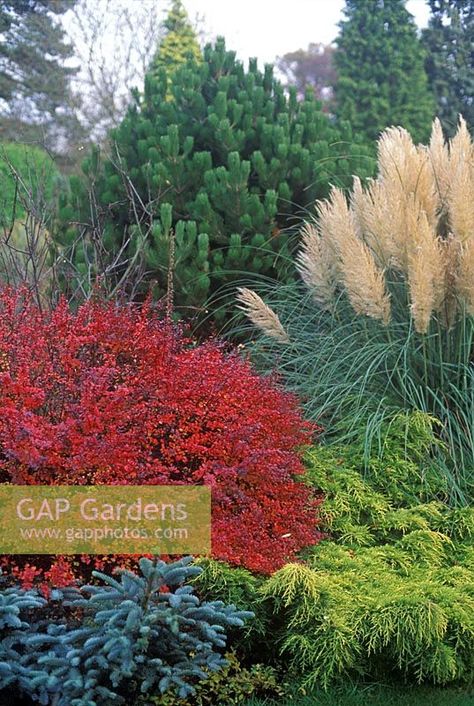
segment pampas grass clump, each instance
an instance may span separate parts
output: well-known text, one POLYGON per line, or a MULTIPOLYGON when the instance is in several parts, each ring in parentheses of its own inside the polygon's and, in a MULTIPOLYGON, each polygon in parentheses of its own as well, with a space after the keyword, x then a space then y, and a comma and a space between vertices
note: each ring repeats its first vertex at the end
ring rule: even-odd
POLYGON ((424 411, 440 419, 445 453, 437 456, 441 471, 449 475, 453 497, 466 500, 474 486, 474 145, 465 121, 461 117, 457 133, 449 142, 445 142, 439 120, 434 121, 430 145, 415 145, 407 131, 398 127, 388 128, 378 142, 378 177, 363 184, 356 177, 350 195, 335 187, 327 200, 317 203, 315 219, 302 227, 302 245, 295 261, 303 282, 284 287, 272 286, 258 301, 247 291, 237 295, 248 317, 264 336, 256 355, 266 365, 277 365, 287 384, 303 396, 309 415, 339 432, 350 433, 365 426, 368 449, 378 437, 383 420, 402 409, 424 411))

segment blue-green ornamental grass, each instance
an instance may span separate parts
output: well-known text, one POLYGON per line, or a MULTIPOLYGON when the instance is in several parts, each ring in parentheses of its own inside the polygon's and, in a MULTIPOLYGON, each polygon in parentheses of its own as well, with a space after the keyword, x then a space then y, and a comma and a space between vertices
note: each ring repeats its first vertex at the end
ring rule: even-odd
POLYGON ((286 286, 258 288, 263 300, 277 313, 288 336, 287 344, 263 334, 247 347, 260 370, 276 370, 285 386, 299 395, 307 417, 323 426, 324 441, 353 440, 364 430, 366 450, 381 448, 381 430, 401 410, 407 409, 424 411, 438 419, 439 438, 443 442, 436 447, 434 458, 440 473, 449 480, 449 494, 453 502, 464 504, 471 499, 474 488, 474 367, 471 362, 474 333, 474 319, 463 316, 448 332, 434 321, 428 333, 422 336, 416 332, 409 320, 395 319, 386 327, 365 317, 356 317, 348 303, 341 294, 335 314, 316 308, 310 294, 298 282, 286 286))

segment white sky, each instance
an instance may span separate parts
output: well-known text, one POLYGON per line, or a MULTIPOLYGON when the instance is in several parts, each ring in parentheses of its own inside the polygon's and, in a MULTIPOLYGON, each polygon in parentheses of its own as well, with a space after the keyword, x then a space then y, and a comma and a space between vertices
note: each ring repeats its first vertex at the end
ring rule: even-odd
MULTIPOLYGON (((308 46, 312 42, 332 43, 338 32, 337 24, 343 17, 342 11, 345 4, 344 0, 182 0, 192 20, 198 15, 203 17, 206 34, 224 36, 228 48, 236 51, 240 59, 258 56, 259 63, 274 61, 276 56, 308 46)), ((427 24, 429 10, 426 0, 408 0, 407 9, 414 15, 418 26, 423 27, 427 24)))

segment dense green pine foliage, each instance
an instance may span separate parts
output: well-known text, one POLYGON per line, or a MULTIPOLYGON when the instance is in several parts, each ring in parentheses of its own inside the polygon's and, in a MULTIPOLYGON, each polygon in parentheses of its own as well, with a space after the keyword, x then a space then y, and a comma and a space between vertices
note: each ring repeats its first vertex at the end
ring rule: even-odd
POLYGON ((431 15, 428 26, 423 32, 423 42, 427 51, 426 69, 430 86, 435 96, 437 106, 437 113, 445 129, 450 135, 455 132, 459 113, 465 118, 471 131, 474 130, 474 5, 472 0, 429 0, 431 15))
MULTIPOLYGON (((288 99, 269 65, 262 74, 253 60, 247 71, 220 39, 215 46, 206 46, 203 63, 190 62, 176 70, 170 88, 165 71, 146 76, 145 95, 133 105, 119 128, 113 132, 114 154, 112 160, 99 160, 96 153, 85 163, 86 180, 73 180, 71 198, 62 211, 62 219, 102 227, 102 242, 112 256, 126 243, 125 252, 132 254, 143 248, 143 266, 147 279, 157 281, 162 294, 165 289, 172 230, 175 237, 174 277, 176 304, 189 314, 201 309, 210 295, 242 274, 287 278, 293 269, 288 260, 294 242, 288 230, 303 216, 305 207, 328 193, 329 182, 349 187, 354 173, 366 174, 374 167, 366 148, 352 144, 352 134, 347 123, 336 129, 322 112, 317 101, 310 95, 299 103, 293 91, 288 99), (92 224, 88 194, 96 191, 98 211, 92 224)), ((76 250, 76 273, 86 267, 87 247, 76 250)), ((74 228, 65 233, 66 244, 74 239, 74 228)))
POLYGON ((346 19, 341 22, 341 31, 337 41, 338 50, 335 54, 335 63, 338 74, 338 81, 336 86, 337 114, 339 118, 350 121, 356 134, 362 134, 372 141, 377 138, 381 130, 391 125, 399 125, 408 129, 417 141, 422 141, 428 136, 432 119, 435 111, 433 98, 429 90, 424 65, 424 52, 417 35, 416 26, 412 17, 405 7, 405 0, 347 0, 345 9, 346 19))

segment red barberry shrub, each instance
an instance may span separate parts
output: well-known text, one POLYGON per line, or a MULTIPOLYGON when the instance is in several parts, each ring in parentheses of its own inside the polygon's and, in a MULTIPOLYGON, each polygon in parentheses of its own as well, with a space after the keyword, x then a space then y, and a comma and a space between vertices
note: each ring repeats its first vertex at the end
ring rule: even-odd
MULTIPOLYGON (((281 390, 274 380, 258 376, 247 362, 214 341, 197 346, 155 313, 149 304, 137 307, 90 301, 73 313, 64 300, 51 312, 42 312, 25 292, 0 291, 0 481, 20 484, 206 484, 212 486, 213 506, 212 544, 214 557, 268 573, 294 558, 296 551, 319 540, 315 517, 317 501, 297 478, 302 471, 299 449, 309 443, 315 430, 302 420, 295 398, 281 390)), ((69 574, 63 559, 58 573, 69 574)), ((31 562, 26 574, 34 574, 31 562)))

